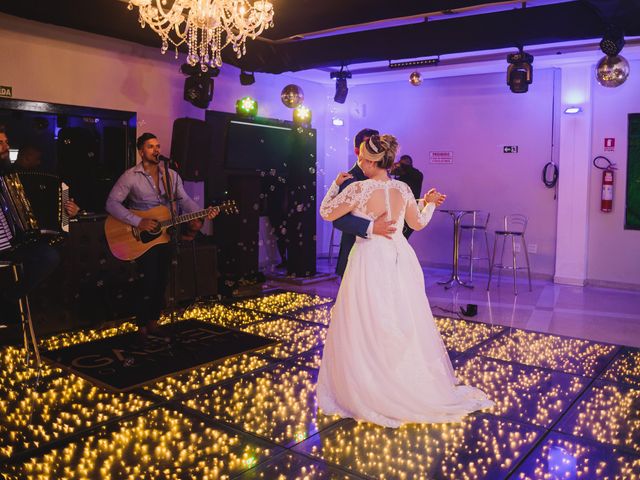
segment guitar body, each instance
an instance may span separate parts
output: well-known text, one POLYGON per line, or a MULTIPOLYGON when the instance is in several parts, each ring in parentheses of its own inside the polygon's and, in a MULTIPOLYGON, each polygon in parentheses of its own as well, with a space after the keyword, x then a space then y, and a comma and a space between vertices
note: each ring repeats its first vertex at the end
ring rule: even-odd
POLYGON ((156 231, 144 232, 121 221, 111 216, 107 217, 104 227, 106 240, 113 255, 118 259, 127 261, 134 260, 156 245, 169 242, 171 237, 166 231, 173 225, 178 225, 192 220, 204 218, 215 213, 238 214, 239 210, 234 200, 229 200, 216 207, 208 207, 201 211, 184 214, 172 219, 170 210, 166 207, 161 205, 144 211, 129 210, 140 217, 156 220, 159 224, 156 231))
MULTIPOLYGON (((141 232, 137 228, 120 221, 111 216, 108 216, 104 225, 106 239, 112 254, 117 258, 121 260, 134 260, 156 245, 170 242, 170 236, 167 232, 167 228, 160 228, 155 232, 141 232)), ((159 222, 166 221, 171 219, 171 213, 167 207, 163 206, 157 206, 145 211, 130 210, 131 212, 143 218, 151 218, 159 222)))

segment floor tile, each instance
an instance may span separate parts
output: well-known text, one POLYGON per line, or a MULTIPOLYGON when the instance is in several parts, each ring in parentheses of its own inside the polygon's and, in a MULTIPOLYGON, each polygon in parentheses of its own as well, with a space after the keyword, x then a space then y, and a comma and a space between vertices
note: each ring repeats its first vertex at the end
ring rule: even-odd
POLYGON ((294 445, 340 419, 335 416, 330 417, 317 412, 315 392, 317 373, 291 364, 282 364, 273 368, 248 375, 236 381, 220 385, 207 392, 183 401, 185 405, 201 412, 211 418, 225 421, 243 430, 270 440, 284 446, 294 445))
POLYGON ((627 386, 596 381, 570 410, 565 415, 561 421, 554 429, 577 437, 582 437, 625 449, 640 454, 640 389, 627 386))
POLYGON ((616 357, 612 364, 602 373, 602 379, 618 383, 625 383, 640 388, 640 349, 624 348, 616 357))
POLYGON ((19 452, 38 447, 46 443, 54 441, 103 422, 135 412, 153 403, 137 395, 130 393, 112 393, 91 384, 78 376, 68 374, 45 378, 36 386, 28 382, 17 385, 0 400, 0 457, 9 457, 19 452))
POLYGON ((362 478, 347 473, 324 463, 311 460, 307 457, 290 452, 286 452, 273 459, 268 462, 253 469, 240 476, 239 480, 329 480, 356 480, 362 478))
POLYGON ((296 354, 302 353, 318 346, 323 345, 326 337, 326 327, 319 325, 306 324, 292 320, 281 318, 275 320, 267 321, 242 327, 242 330, 250 333, 279 341, 280 344, 267 347, 261 350, 261 353, 275 359, 284 359, 296 354))
POLYGON ((258 298, 235 302, 232 306, 259 311, 272 314, 281 314, 294 312, 308 307, 312 307, 332 302, 335 299, 328 297, 323 297, 316 295, 311 295, 303 293, 283 292, 258 298))
POLYGON ((480 388, 497 404, 493 408, 483 411, 502 417, 549 428, 571 404, 582 391, 589 382, 587 378, 500 361, 484 357, 473 357, 456 365, 456 375, 462 383, 480 388))
POLYGON ((249 311, 218 303, 211 303, 201 302, 191 306, 182 314, 182 318, 189 319, 191 318, 213 323, 227 327, 236 328, 269 318, 270 314, 266 313, 254 311, 249 311))
POLYGON ((458 424, 440 424, 406 425, 397 429, 384 428, 367 423, 345 422, 321 432, 293 449, 302 452, 349 470, 380 479, 445 479, 458 480, 467 478, 482 479, 504 478, 531 449, 543 432, 538 428, 510 422, 489 416, 481 415, 468 417, 458 424))
POLYGON ((301 311, 302 312, 295 313, 295 318, 306 321, 310 322, 317 323, 324 325, 329 325, 331 311, 333 304, 330 304, 321 306, 301 311))
POLYGON ((640 478, 640 457, 629 454, 618 449, 597 444, 563 434, 552 432, 544 440, 522 464, 511 478, 519 480, 600 480, 611 479, 628 480, 640 478))
POLYGON ((494 336, 503 331, 505 327, 497 326, 493 326, 482 323, 454 319, 442 317, 436 317, 435 322, 442 337, 446 347, 450 352, 459 353, 464 352, 494 336))
POLYGON ((21 478, 46 478, 60 480, 70 478, 154 478, 172 479, 195 478, 225 478, 242 473, 276 452, 273 448, 259 441, 223 428, 212 427, 202 421, 173 410, 162 408, 149 411, 141 415, 95 431, 87 436, 38 456, 23 464, 6 467, 6 472, 21 478))
POLYGON ((216 384, 229 379, 237 377, 246 373, 269 365, 269 362, 257 354, 250 353, 237 355, 215 363, 194 369, 184 373, 169 376, 153 384, 146 386, 145 390, 151 391, 155 394, 168 399, 187 394, 192 391, 216 384))
POLYGON ((583 376, 594 377, 598 375, 618 349, 615 345, 610 345, 584 340, 574 339, 520 330, 511 330, 486 344, 479 350, 478 354, 498 359, 570 373, 583 376))

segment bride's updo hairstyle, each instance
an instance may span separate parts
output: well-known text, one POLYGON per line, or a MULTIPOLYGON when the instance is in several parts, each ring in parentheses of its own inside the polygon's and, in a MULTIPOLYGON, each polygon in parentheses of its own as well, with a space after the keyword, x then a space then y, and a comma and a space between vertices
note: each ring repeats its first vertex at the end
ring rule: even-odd
POLYGON ((373 135, 367 140, 362 143, 360 147, 360 157, 365 160, 376 162, 379 168, 388 169, 393 165, 398 148, 398 144, 397 140, 394 136, 387 134, 382 135, 373 135))

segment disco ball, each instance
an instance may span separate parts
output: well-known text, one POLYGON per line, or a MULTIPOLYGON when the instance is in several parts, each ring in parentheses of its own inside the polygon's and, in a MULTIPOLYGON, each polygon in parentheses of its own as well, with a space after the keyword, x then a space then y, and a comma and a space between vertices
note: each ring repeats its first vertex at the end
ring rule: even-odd
POLYGON ((622 56, 618 55, 613 57, 608 56, 604 56, 598 63, 595 71, 597 80, 600 85, 611 88, 617 87, 623 84, 629 76, 630 68, 628 61, 622 56))
POLYGON ((419 72, 415 71, 410 74, 409 79, 410 83, 414 86, 418 86, 421 85, 422 81, 421 75, 419 72))
POLYGON ((282 89, 281 96, 281 100, 284 105, 289 108, 294 108, 298 106, 303 103, 304 97, 304 93, 301 87, 297 85, 293 84, 289 84, 282 89))

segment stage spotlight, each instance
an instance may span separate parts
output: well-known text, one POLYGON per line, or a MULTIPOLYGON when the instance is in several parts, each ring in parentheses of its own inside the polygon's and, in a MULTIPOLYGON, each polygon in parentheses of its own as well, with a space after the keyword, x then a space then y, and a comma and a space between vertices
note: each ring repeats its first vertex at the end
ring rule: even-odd
POLYGON ((600 48, 603 53, 610 57, 614 57, 618 55, 622 50, 625 44, 624 36, 621 30, 614 27, 612 27, 607 30, 600 43, 600 48))
POLYGON ((206 109, 209 105, 210 101, 212 100, 214 83, 212 78, 207 76, 189 76, 185 81, 183 98, 193 105, 199 108, 206 109))
POLYGON ((255 83, 255 77, 253 71, 252 73, 246 72, 243 70, 241 70, 239 78, 240 78, 240 81, 241 85, 246 86, 251 85, 255 83))
POLYGON ((185 80, 183 95, 184 100, 199 108, 207 108, 213 96, 213 91, 214 85, 213 78, 219 74, 219 68, 210 68, 205 65, 199 66, 192 66, 185 63, 180 68, 182 73, 189 76, 185 80))
POLYGON ((296 125, 309 126, 311 122, 312 115, 310 109, 303 105, 300 105, 293 110, 293 121, 296 125))
POLYGON ((236 102, 236 113, 241 116, 248 116, 255 117, 258 112, 258 102, 251 97, 247 96, 240 99, 236 102))
POLYGON ((533 63, 534 57, 528 53, 524 52, 521 46, 518 53, 508 55, 507 58, 509 65, 507 72, 507 83, 513 93, 525 93, 528 91, 528 87, 532 82, 533 69, 531 64, 533 63))
POLYGON ((350 72, 344 70, 343 66, 339 72, 330 72, 330 79, 336 79, 336 89, 334 97, 334 101, 341 104, 345 103, 348 92, 347 79, 351 78, 352 76, 350 72))

